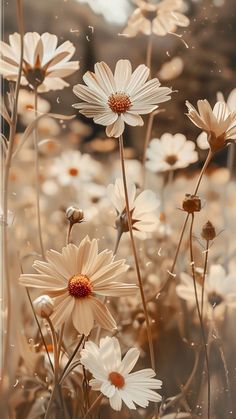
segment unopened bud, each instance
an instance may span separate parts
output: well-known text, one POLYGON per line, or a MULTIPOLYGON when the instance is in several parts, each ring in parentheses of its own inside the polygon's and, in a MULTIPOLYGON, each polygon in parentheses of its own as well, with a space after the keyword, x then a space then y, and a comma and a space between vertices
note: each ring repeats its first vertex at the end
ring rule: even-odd
POLYGON ((216 237, 216 233, 215 229, 213 225, 209 220, 202 228, 202 230, 201 234, 202 238, 208 241, 212 240, 216 237))
POLYGON ((116 219, 115 223, 117 230, 118 230, 124 233, 129 231, 128 218, 126 212, 122 213, 124 214, 119 215, 116 219))
POLYGON ((54 304, 52 299, 47 295, 44 295, 40 296, 33 301, 33 305, 35 310, 35 313, 39 316, 43 318, 47 318, 50 317, 54 310, 54 304))
POLYGON ((79 209, 75 207, 71 206, 67 208, 66 212, 66 216, 69 221, 71 224, 80 223, 84 221, 84 214, 82 209, 79 209))
POLYGON ((182 206, 184 210, 185 211, 189 213, 199 212, 201 209, 201 202, 200 198, 196 195, 186 194, 182 206))

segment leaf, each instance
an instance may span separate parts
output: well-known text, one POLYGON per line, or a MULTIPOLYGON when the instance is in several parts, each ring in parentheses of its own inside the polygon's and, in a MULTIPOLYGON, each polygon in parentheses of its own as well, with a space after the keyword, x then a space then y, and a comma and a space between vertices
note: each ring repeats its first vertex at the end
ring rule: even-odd
POLYGON ((16 155, 20 150, 28 138, 33 132, 37 126, 37 125, 39 121, 40 120, 45 117, 51 117, 56 119, 65 120, 70 120, 74 118, 76 116, 74 115, 69 115, 71 116, 58 114, 50 113, 44 113, 39 116, 32 122, 28 125, 23 134, 22 137, 21 141, 17 147, 13 154, 13 157, 17 156, 16 155))

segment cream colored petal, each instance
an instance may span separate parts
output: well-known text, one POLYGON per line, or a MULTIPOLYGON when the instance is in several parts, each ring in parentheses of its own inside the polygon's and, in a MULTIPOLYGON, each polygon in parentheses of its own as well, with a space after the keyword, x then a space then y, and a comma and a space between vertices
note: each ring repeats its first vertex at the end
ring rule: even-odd
POLYGON ((129 112, 126 112, 121 115, 122 119, 123 117, 124 122, 131 126, 143 126, 144 123, 142 118, 137 114, 129 112))
POLYGON ((120 116, 119 116, 117 120, 112 124, 106 127, 106 133, 108 137, 113 137, 117 138, 117 137, 121 136, 124 131, 125 126, 124 122, 120 116))
POLYGON ((116 329, 116 323, 114 319, 109 311, 105 305, 103 304, 97 299, 93 297, 88 297, 90 301, 90 306, 93 311, 93 315, 96 322, 102 327, 108 330, 112 330, 116 329))
POLYGON ((91 303, 92 299, 92 297, 84 297, 86 298, 82 298, 74 299, 74 306, 72 316, 72 318, 74 326, 79 333, 88 336, 93 327, 94 323, 94 316, 93 307, 91 303))
POLYGON ((146 67, 143 63, 142 65, 139 65, 133 73, 132 75, 129 83, 126 90, 128 94, 134 96, 134 95, 138 89, 139 90, 141 86, 145 83, 148 78, 150 71, 147 66, 146 67))
POLYGON ((126 88, 130 80, 132 72, 132 69, 131 64, 129 60, 119 60, 116 65, 115 70, 114 77, 116 85, 116 90, 119 91, 123 92, 126 91, 126 88))
POLYGON ((104 62, 98 62, 100 63, 96 63, 94 67, 96 76, 100 85, 101 85, 104 91, 104 93, 105 91, 109 97, 111 94, 116 92, 116 87, 113 74, 112 73, 108 65, 104 62))
POLYGON ((19 279, 19 283, 27 287, 37 288, 41 289, 45 291, 48 290, 61 289, 62 287, 62 283, 61 279, 56 278, 45 274, 22 274, 19 279))
POLYGON ((50 317, 54 325, 54 327, 58 327, 62 324, 66 322, 71 319, 71 317, 74 305, 74 298, 70 296, 65 294, 57 297, 54 300, 54 311, 53 313, 50 317))

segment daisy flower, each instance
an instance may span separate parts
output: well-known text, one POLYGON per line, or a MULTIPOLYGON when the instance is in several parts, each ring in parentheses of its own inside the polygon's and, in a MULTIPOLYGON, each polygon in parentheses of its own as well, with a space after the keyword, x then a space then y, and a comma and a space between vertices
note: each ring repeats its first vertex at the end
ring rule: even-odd
POLYGON ((107 308, 96 296, 124 296, 136 293, 138 287, 133 284, 128 284, 117 281, 118 277, 126 272, 128 267, 123 260, 114 261, 114 257, 112 252, 107 250, 98 253, 98 240, 94 239, 91 241, 87 235, 78 247, 72 243, 62 249, 62 254, 54 250, 47 251, 47 262, 39 261, 35 261, 33 265, 38 274, 22 274, 19 281, 22 286, 37 288, 54 299, 54 309, 51 319, 56 328, 71 319, 76 330, 81 334, 88 335, 93 327, 95 321, 106 329, 113 329, 117 327, 115 321, 107 308))
MULTIPOLYGON (((57 36, 46 32, 41 35, 35 32, 29 32, 24 35, 24 44, 23 73, 21 79, 21 85, 29 85, 40 92, 62 89, 70 85, 62 79, 70 75, 79 68, 79 61, 70 61, 76 49, 70 41, 66 41, 61 45, 57 47, 58 41, 57 36)), ((9 80, 16 80, 18 72, 20 59, 20 36, 17 32, 9 36, 10 45, 0 40, 1 51, 0 66, 0 74, 5 78, 9 80)))
POLYGON ((148 1, 140 0, 136 0, 137 7, 131 16, 128 21, 127 27, 124 29, 123 34, 129 37, 133 37, 137 35, 137 33, 141 32, 146 35, 150 35, 153 33, 159 36, 165 36, 166 34, 175 32, 177 26, 183 27, 187 27, 189 24, 189 19, 184 15, 180 12, 183 6, 183 0, 165 0, 161 1, 156 4, 149 3, 148 1))
MULTIPOLYGON (((154 193, 150 190, 145 190, 136 196, 136 185, 130 181, 127 186, 128 190, 129 206, 132 222, 133 231, 136 236, 142 239, 146 238, 148 232, 153 232, 157 227, 159 220, 156 211, 159 205, 159 202, 154 193)), ((122 227, 123 232, 129 232, 126 210, 124 188, 122 179, 117 179, 115 183, 108 185, 107 190, 108 197, 116 210, 118 217, 117 224, 122 227)))
POLYGON ((147 150, 147 156, 148 160, 146 163, 146 167, 150 170, 154 172, 163 172, 187 167, 188 165, 197 161, 199 156, 195 150, 195 144, 191 141, 187 141, 185 135, 178 133, 174 135, 168 133, 164 133, 160 139, 152 139, 147 150))
MULTIPOLYGON (((235 303, 236 299, 236 278, 231 274, 227 275, 225 269, 220 265, 211 265, 209 273, 206 277, 205 281, 204 294, 204 299, 205 303, 214 308, 222 304, 230 304, 235 303)), ((185 273, 181 273, 181 281, 179 285, 177 285, 176 290, 179 297, 189 302, 190 304, 195 305, 196 303, 195 299, 195 295, 192 277, 185 273)), ((197 282, 197 290, 199 301, 201 301, 202 289, 201 285, 197 282)))
POLYGON ((51 174, 56 177, 58 181, 61 185, 66 186, 70 184, 74 185, 81 181, 88 181, 95 177, 100 171, 100 164, 87 154, 82 154, 76 150, 68 150, 63 153, 60 157, 55 158, 54 162, 51 168, 51 174))
POLYGON ((197 104, 198 108, 198 112, 187 100, 186 105, 188 109, 187 115, 192 122, 198 127, 204 131, 208 136, 208 142, 211 149, 214 152, 221 149, 232 139, 236 139, 236 111, 230 111, 226 103, 218 101, 212 110, 211 106, 207 100, 198 100, 197 104))
POLYGON ((84 74, 83 79, 87 86, 79 84, 73 87, 73 92, 84 102, 80 102, 72 106, 80 110, 80 113, 89 118, 93 118, 94 122, 106 126, 106 133, 108 137, 119 137, 123 132, 125 127, 125 123, 132 126, 143 126, 143 120, 140 115, 149 113, 156 109, 158 104, 169 100, 172 90, 166 87, 160 87, 159 79, 155 78, 148 81, 150 70, 144 65, 139 65, 133 73, 130 60, 119 60, 116 65, 114 75, 106 63, 102 62, 95 64, 95 73, 89 71, 84 74))
POLYGON ((137 362, 140 355, 139 349, 131 348, 121 360, 121 351, 118 339, 114 337, 107 337, 100 340, 100 345, 98 346, 94 343, 90 341, 85 343, 85 347, 81 352, 81 363, 91 372, 94 377, 89 383, 93 390, 102 392, 109 400, 112 409, 120 412, 122 405, 122 400, 129 409, 136 409, 135 404, 144 408, 149 405, 149 401, 156 402, 160 402, 162 398, 154 389, 160 389, 163 382, 155 378, 155 372, 150 368, 130 373, 137 362))
MULTIPOLYGON (((30 124, 34 119, 35 117, 34 106, 35 108, 35 100, 34 93, 25 89, 20 89, 19 93, 18 102, 18 112, 21 118, 21 121, 26 125, 30 124)), ((38 100, 38 112, 41 113, 48 113, 50 110, 50 103, 46 100, 42 98, 39 95, 38 100)))

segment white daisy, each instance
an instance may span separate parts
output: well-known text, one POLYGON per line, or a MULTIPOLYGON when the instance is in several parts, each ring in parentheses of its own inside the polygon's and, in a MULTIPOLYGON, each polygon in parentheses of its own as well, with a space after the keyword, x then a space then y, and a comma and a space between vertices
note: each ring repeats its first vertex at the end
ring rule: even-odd
POLYGON ((130 349, 121 361, 121 351, 118 339, 114 337, 107 337, 100 340, 100 345, 98 346, 94 343, 90 341, 85 343, 85 347, 81 352, 81 362, 92 374, 94 378, 90 380, 89 384, 91 385, 93 390, 102 392, 107 397, 112 408, 117 411, 121 411, 122 400, 129 409, 136 409, 135 404, 144 408, 149 405, 149 401, 156 402, 160 402, 162 398, 154 389, 160 389, 162 385, 162 381, 154 378, 156 374, 152 369, 145 369, 131 373, 131 371, 137 362, 140 355, 139 349, 134 348, 130 349))
POLYGON ((148 160, 146 163, 146 167, 150 170, 154 172, 161 172, 183 168, 187 167, 188 165, 197 161, 199 156, 195 150, 195 144, 191 141, 187 141, 185 135, 178 133, 174 135, 168 133, 164 133, 160 139, 152 139, 147 150, 147 156, 148 160))
POLYGON ((198 127, 207 133, 210 147, 213 152, 221 149, 232 139, 236 139, 236 111, 230 111, 226 103, 224 102, 217 102, 212 110, 211 106, 207 100, 198 100, 197 104, 198 108, 198 112, 187 100, 186 105, 188 109, 188 113, 187 115, 192 122, 198 127))
POLYGON ((186 27, 189 25, 189 19, 184 15, 181 12, 184 4, 182 0, 165 0, 161 1, 156 4, 150 3, 148 1, 140 0, 136 0, 137 7, 129 19, 127 27, 124 29, 123 34, 129 37, 133 37, 137 35, 140 31, 146 35, 150 35, 153 33, 159 36, 163 36, 169 33, 172 33, 176 31, 177 26, 186 27))
MULTIPOLYGON (((23 73, 21 79, 21 85, 29 85, 34 88, 38 88, 39 92, 60 89, 70 85, 61 78, 63 78, 70 75, 79 68, 79 61, 69 61, 75 52, 75 48, 70 41, 66 41, 61 45, 57 47, 58 41, 57 36, 49 33, 44 33, 41 35, 35 32, 29 32, 24 35, 24 44, 23 73)), ((9 36, 10 45, 0 40, 1 51, 0 68, 0 74, 5 78, 9 80, 17 80, 20 58, 20 36, 17 32, 9 36)))
POLYGON ((95 321, 103 327, 107 329, 114 329, 116 325, 115 321, 106 307, 96 296, 125 296, 137 292, 137 286, 133 284, 128 284, 117 281, 118 277, 126 272, 128 268, 124 260, 114 261, 114 257, 112 252, 107 250, 98 253, 98 242, 95 238, 91 241, 87 235, 83 240, 78 247, 73 244, 68 245, 62 249, 62 254, 54 250, 47 251, 47 262, 39 261, 35 261, 33 265, 38 274, 22 274, 20 277, 20 284, 29 287, 37 288, 54 299, 54 309, 51 319, 56 327, 72 318, 73 325, 80 334, 88 335, 93 327, 95 321))
MULTIPOLYGON (((26 125, 27 125, 33 121, 35 117, 34 107, 35 105, 35 100, 34 93, 25 89, 20 89, 18 99, 18 106, 17 110, 21 118, 21 121, 26 125)), ((38 112, 41 113, 45 113, 49 112, 51 107, 49 102, 39 96, 38 99, 38 112)))
MULTIPOLYGON (((128 187, 129 207, 132 220, 132 226, 134 234, 138 237, 142 239, 146 238, 148 232, 153 232, 157 228, 159 221, 156 211, 159 205, 159 202, 154 193, 150 190, 145 190, 136 196, 136 187, 134 183, 128 182, 127 189, 128 187)), ((124 188, 122 179, 117 179, 115 183, 108 185, 107 190, 108 197, 116 210, 118 217, 117 224, 121 223, 123 232, 129 232, 126 210, 124 188)))
POLYGON ((88 154, 82 154, 76 150, 69 150, 62 153, 61 157, 56 157, 51 167, 51 174, 56 177, 59 183, 64 186, 71 184, 74 185, 81 181, 88 181, 94 178, 100 171, 100 164, 96 161, 88 154))
MULTIPOLYGON (((208 276, 206 275, 204 291, 204 301, 214 308, 222 304, 231 304, 236 302, 236 279, 235 275, 231 274, 227 275, 225 269, 220 265, 211 265, 208 276)), ((192 277, 185 273, 181 273, 180 277, 181 281, 179 285, 177 285, 176 290, 178 295, 182 298, 187 301, 192 305, 195 305, 195 295, 192 277)), ((201 301, 202 290, 202 286, 197 282, 197 290, 199 301, 201 301)))
POLYGON ((149 113, 156 109, 158 104, 169 100, 172 90, 166 87, 161 87, 157 77, 148 81, 150 70, 144 65, 139 65, 132 74, 131 63, 127 60, 119 60, 116 65, 114 75, 106 63, 102 62, 95 64, 95 74, 89 71, 84 74, 83 79, 87 86, 79 84, 73 87, 73 93, 84 101, 73 105, 75 108, 80 109, 80 113, 90 118, 93 118, 94 122, 102 125, 107 126, 106 133, 108 137, 119 137, 123 132, 126 124, 133 126, 143 125, 143 120, 140 115, 149 113))

